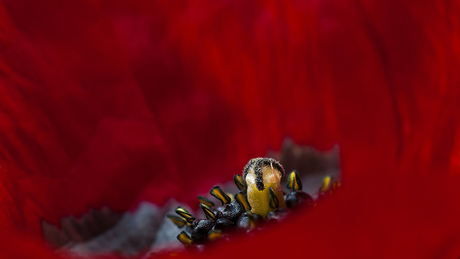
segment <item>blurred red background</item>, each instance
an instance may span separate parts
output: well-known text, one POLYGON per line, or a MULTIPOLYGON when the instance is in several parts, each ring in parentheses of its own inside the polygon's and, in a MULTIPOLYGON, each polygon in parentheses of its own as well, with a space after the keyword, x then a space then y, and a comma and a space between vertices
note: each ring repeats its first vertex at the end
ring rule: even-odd
POLYGON ((189 204, 195 195, 239 172, 250 158, 265 155, 268 150, 279 150, 283 139, 290 136, 296 143, 326 150, 339 143, 344 183, 337 193, 314 210, 300 215, 255 237, 217 246, 202 256, 217 257, 253 256, 380 257, 457 258, 460 254, 459 190, 460 158, 459 101, 460 81, 460 5, 454 1, 138 1, 1 1, 0 8, 0 196, 0 248, 6 258, 50 258, 52 253, 41 241, 41 219, 58 224, 60 218, 70 215, 80 215, 90 209, 107 205, 117 211, 132 209, 145 199, 162 205, 171 196, 189 204))

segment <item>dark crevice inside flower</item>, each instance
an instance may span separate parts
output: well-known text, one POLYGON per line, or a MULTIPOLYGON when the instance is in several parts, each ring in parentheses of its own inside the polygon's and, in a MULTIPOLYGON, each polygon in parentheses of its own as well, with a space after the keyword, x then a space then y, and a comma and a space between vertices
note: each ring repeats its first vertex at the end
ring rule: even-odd
POLYGON ((259 158, 250 160, 241 174, 236 174, 233 180, 213 187, 209 193, 197 196, 200 206, 195 207, 172 200, 162 207, 145 201, 135 211, 118 214, 106 207, 99 210, 93 210, 79 218, 69 217, 63 218, 60 228, 46 222, 42 224, 45 238, 49 243, 58 248, 59 253, 69 256, 89 256, 111 254, 126 256, 135 256, 145 254, 153 255, 183 251, 184 246, 196 251, 204 249, 203 245, 215 240, 223 241, 232 239, 242 233, 256 234, 261 228, 289 218, 290 211, 303 213, 298 207, 314 207, 319 199, 327 195, 332 188, 336 188, 337 184, 341 179, 339 167, 339 151, 337 147, 327 152, 320 152, 310 147, 296 145, 288 138, 283 144, 280 152, 270 152, 266 154, 273 158, 259 158), (286 169, 286 176, 282 177, 286 169))

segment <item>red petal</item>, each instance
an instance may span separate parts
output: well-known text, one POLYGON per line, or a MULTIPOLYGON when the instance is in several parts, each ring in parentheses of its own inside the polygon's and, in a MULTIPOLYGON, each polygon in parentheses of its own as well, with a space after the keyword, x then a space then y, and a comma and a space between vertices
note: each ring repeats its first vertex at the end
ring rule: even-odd
POLYGON ((29 258, 56 259, 61 257, 56 255, 54 251, 53 251, 44 244, 43 240, 39 240, 38 238, 31 238, 27 236, 21 236, 16 233, 4 233, 4 232, 0 234, 0 240, 1 254, 2 258, 6 259, 29 258))
POLYGON ((350 1, 269 3, 229 2, 193 2, 181 6, 140 1, 128 4, 72 1, 36 5, 15 0, 0 8, 2 39, 0 90, 1 126, 0 148, 3 209, 0 213, 1 223, 9 227, 39 230, 39 218, 56 221, 62 216, 81 213, 87 208, 107 204, 117 209, 126 209, 143 199, 160 202, 172 194, 195 193, 238 172, 250 157, 264 155, 268 148, 278 149, 283 138, 292 137, 298 142, 326 149, 336 141, 340 143, 345 181, 343 188, 319 207, 252 239, 221 246, 207 255, 239 256, 243 249, 250 256, 292 256, 300 254, 327 257, 436 257, 459 256, 458 198, 459 166, 458 99, 460 47, 458 5, 451 3, 364 3, 350 1), (258 250, 268 246, 274 251, 258 250))

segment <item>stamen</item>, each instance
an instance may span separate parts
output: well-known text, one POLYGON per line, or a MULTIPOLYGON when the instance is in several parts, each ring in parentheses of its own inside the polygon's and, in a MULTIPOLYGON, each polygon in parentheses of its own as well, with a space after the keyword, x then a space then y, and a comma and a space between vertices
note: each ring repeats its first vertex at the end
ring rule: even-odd
POLYGON ((218 239, 220 239, 222 236, 222 231, 220 230, 211 230, 208 234, 208 239, 212 241, 218 239))
POLYGON ((216 217, 214 213, 210 207, 205 204, 201 203, 200 206, 204 213, 207 219, 212 220, 216 220, 216 217))
POLYGON ((187 247, 191 246, 192 244, 192 240, 190 236, 184 231, 182 231, 177 237, 178 240, 187 247))
POLYGON ((175 210, 175 212, 183 218, 189 223, 192 223, 195 219, 195 217, 184 208, 180 206, 178 206, 175 210))
POLYGON ((248 216, 249 222, 249 229, 254 229, 256 226, 256 219, 251 215, 248 216))
POLYGON ((234 195, 230 192, 225 193, 227 194, 230 199, 230 202, 233 202, 235 200, 234 195))
POLYGON ((231 203, 231 198, 225 193, 222 190, 219 186, 215 186, 210 190, 210 194, 222 202, 222 205, 231 203))
POLYGON ((251 209, 251 208, 248 201, 246 195, 242 192, 240 192, 235 195, 235 197, 236 201, 243 207, 244 211, 247 211, 251 209))
POLYGON ((332 177, 330 176, 325 176, 323 179, 323 183, 321 187, 320 188, 320 192, 323 193, 324 193, 330 188, 331 182, 332 177))
POLYGON ((202 203, 208 206, 209 207, 213 207, 214 205, 214 203, 205 197, 201 196, 198 196, 198 201, 199 199, 200 203, 202 203))
POLYGON ((302 183, 300 179, 300 178, 296 172, 297 171, 292 171, 289 176, 287 180, 287 188, 291 190, 292 191, 302 190, 302 183))
POLYGON ((167 215, 168 218, 179 228, 181 228, 186 225, 187 222, 186 221, 184 218, 174 215, 167 215))
POLYGON ((247 186, 246 188, 246 184, 241 176, 237 174, 236 176, 235 174, 233 178, 236 185, 241 192, 246 192, 247 186))

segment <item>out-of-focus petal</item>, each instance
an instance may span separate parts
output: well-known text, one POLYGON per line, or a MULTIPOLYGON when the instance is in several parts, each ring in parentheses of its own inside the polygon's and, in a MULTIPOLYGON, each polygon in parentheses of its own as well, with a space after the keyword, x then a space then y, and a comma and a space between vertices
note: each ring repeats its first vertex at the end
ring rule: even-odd
POLYGON ((164 188, 155 193, 154 201, 161 202, 179 189, 177 171, 172 161, 169 149, 134 77, 112 26, 105 13, 88 2, 70 1, 66 3, 48 3, 35 6, 31 3, 5 2, 3 19, 5 24, 2 58, 2 125, 1 148, 4 184, 15 203, 10 210, 17 210, 20 216, 14 216, 14 227, 32 229, 39 231, 40 219, 56 222, 65 215, 82 213, 90 207, 99 207, 106 204, 119 210, 128 209, 143 189, 153 180, 164 188))
POLYGON ((7 259, 27 258, 48 259, 55 259, 62 258, 55 253, 52 249, 45 244, 43 240, 39 240, 38 238, 32 238, 26 235, 21 236, 16 233, 4 233, 4 232, 0 234, 0 240, 1 254, 2 258, 7 259))

